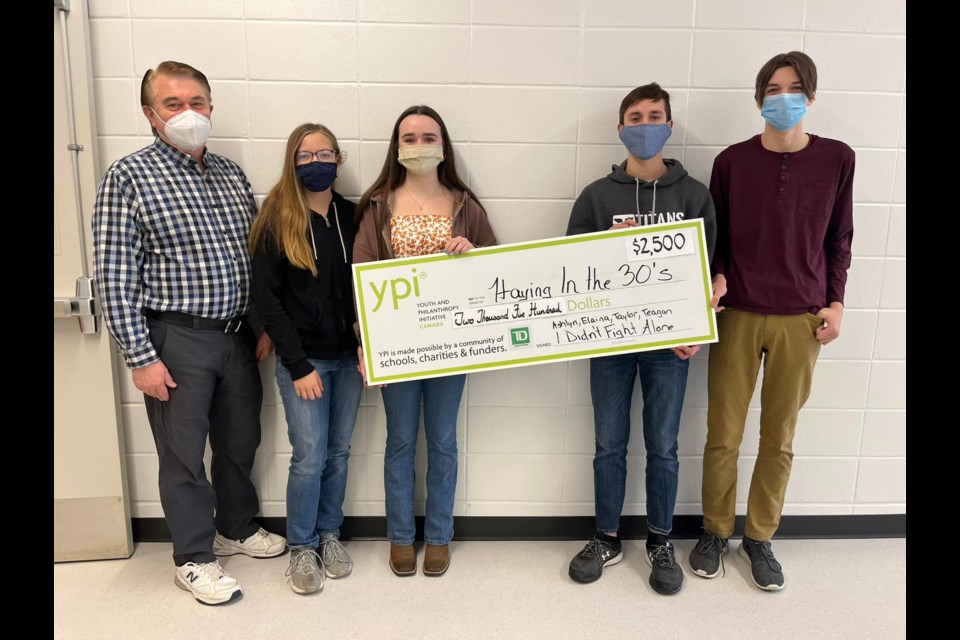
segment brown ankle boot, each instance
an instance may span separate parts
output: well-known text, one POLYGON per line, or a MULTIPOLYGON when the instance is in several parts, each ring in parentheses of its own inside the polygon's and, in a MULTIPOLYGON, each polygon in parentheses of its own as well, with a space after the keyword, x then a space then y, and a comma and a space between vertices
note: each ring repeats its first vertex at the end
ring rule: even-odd
POLYGON ((395 545, 391 544, 390 548, 389 563, 391 570, 398 576, 409 576, 416 574, 416 553, 413 545, 395 545))
POLYGON ((433 545, 427 544, 425 554, 423 565, 423 574, 426 576, 440 576, 444 574, 450 565, 449 545, 433 545))

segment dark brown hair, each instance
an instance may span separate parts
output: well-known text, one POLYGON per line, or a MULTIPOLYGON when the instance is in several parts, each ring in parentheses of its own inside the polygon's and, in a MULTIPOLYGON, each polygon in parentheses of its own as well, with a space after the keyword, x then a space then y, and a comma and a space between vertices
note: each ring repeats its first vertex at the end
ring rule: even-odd
POLYGON ((624 124, 624 116, 629 107, 641 101, 645 100, 658 101, 663 100, 665 105, 666 118, 669 122, 672 118, 669 93, 660 87, 660 85, 655 82, 638 87, 629 92, 626 97, 622 100, 619 111, 619 124, 624 124))
POLYGON ((765 89, 774 74, 778 69, 789 66, 793 68, 799 78, 804 93, 808 99, 813 100, 815 96, 817 85, 817 72, 815 62, 806 54, 798 50, 776 55, 765 63, 757 75, 755 89, 755 100, 758 104, 762 104, 765 89))
POLYGON ((459 177, 457 173, 453 146, 444 121, 434 109, 425 105, 413 105, 404 110, 397 119, 393 128, 383 166, 379 175, 373 183, 363 194, 356 209, 355 222, 358 226, 363 213, 373 196, 383 195, 403 184, 408 171, 398 162, 399 134, 399 126, 404 119, 411 115, 425 115, 434 120, 440 126, 444 159, 437 167, 439 181, 445 187, 466 192, 475 201, 480 204, 476 196, 459 177))

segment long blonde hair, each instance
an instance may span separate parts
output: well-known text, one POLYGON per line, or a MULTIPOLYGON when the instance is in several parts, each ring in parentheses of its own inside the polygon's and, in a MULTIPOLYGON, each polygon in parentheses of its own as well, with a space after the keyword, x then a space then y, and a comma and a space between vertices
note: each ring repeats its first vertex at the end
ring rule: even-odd
POLYGON ((288 138, 281 177, 270 191, 253 223, 248 243, 251 256, 272 236, 277 252, 283 255, 292 266, 310 271, 314 276, 318 274, 312 249, 307 237, 310 220, 310 212, 304 193, 304 188, 297 173, 295 157, 305 137, 314 133, 320 133, 330 139, 339 158, 340 148, 335 135, 323 124, 305 123, 297 127, 288 138))

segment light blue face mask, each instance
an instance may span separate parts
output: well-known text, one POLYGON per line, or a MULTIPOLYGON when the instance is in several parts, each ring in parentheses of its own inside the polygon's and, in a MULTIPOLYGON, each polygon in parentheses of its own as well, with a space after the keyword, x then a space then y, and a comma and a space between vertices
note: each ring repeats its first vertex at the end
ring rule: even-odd
POLYGON ((659 154, 673 131, 668 123, 661 124, 644 124, 624 126, 620 129, 619 138, 631 154, 643 160, 648 160, 659 154))
POLYGON ((761 115, 771 126, 780 131, 787 131, 796 125, 805 115, 807 108, 807 96, 802 93, 785 93, 772 96, 765 97, 762 104, 761 115))

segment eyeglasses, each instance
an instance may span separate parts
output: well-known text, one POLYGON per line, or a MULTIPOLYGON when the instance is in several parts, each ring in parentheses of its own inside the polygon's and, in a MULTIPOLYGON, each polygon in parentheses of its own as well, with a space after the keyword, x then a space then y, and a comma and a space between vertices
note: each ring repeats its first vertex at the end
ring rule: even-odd
POLYGON ((345 154, 341 154, 341 152, 331 149, 322 149, 315 152, 305 151, 300 151, 296 153, 295 158, 298 163, 311 162, 315 156, 319 162, 334 162, 341 156, 345 157, 345 154))

